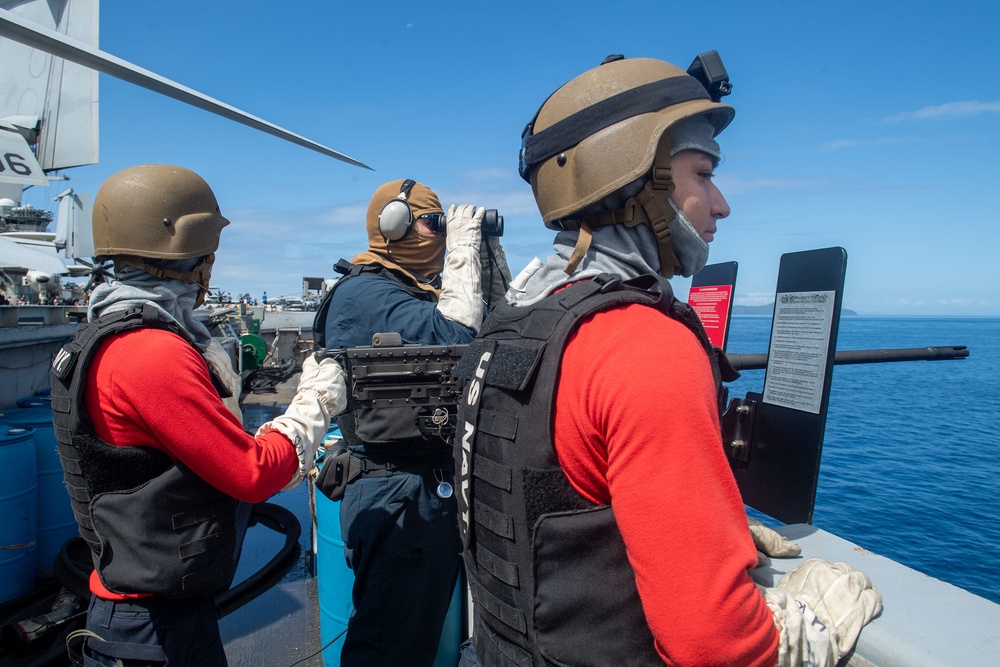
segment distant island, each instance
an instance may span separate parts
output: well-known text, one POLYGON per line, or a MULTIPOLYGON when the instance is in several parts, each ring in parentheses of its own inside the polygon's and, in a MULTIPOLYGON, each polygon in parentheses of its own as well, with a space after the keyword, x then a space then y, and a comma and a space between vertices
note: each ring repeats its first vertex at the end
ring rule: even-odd
MULTIPOLYGON (((734 304, 732 310, 733 315, 771 316, 773 311, 773 304, 754 306, 734 304)), ((857 312, 846 308, 842 308, 841 312, 842 316, 857 316, 857 312)))

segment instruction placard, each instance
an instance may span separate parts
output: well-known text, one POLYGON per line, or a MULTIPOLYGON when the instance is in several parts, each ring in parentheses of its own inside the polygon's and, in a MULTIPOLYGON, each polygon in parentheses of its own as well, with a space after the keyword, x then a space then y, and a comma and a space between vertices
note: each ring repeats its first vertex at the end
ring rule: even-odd
POLYGON ((763 398, 764 402, 815 414, 820 412, 834 310, 835 291, 778 293, 776 297, 763 398))

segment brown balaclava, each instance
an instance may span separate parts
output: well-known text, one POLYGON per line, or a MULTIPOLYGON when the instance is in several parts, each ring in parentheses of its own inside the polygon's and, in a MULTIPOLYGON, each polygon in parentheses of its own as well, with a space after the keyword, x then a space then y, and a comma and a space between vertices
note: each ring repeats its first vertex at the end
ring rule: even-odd
MULTIPOLYGON (((379 229, 379 216, 386 203, 399 197, 404 180, 400 179, 381 185, 373 195, 367 211, 366 224, 369 246, 367 251, 356 256, 351 260, 355 264, 379 264, 387 268, 402 272, 414 279, 419 287, 436 295, 440 292, 429 284, 429 280, 437 277, 442 271, 446 246, 445 237, 441 235, 428 235, 420 233, 412 226, 400 240, 388 241, 379 229)), ((436 193, 424 185, 417 183, 411 188, 406 200, 412 214, 412 222, 422 215, 433 213, 444 213, 436 193)))

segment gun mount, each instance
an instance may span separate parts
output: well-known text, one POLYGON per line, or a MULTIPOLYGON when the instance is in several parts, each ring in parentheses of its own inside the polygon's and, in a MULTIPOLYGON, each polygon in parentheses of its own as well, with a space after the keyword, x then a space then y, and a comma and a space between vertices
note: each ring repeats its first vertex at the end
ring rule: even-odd
POLYGON ((348 386, 348 409, 399 407, 417 407, 417 425, 422 434, 429 435, 435 434, 448 439, 454 434, 457 408, 464 386, 464 380, 454 375, 455 368, 468 345, 403 345, 398 333, 378 333, 373 338, 372 345, 350 348, 330 349, 317 353, 322 357, 336 357, 344 367, 348 386))

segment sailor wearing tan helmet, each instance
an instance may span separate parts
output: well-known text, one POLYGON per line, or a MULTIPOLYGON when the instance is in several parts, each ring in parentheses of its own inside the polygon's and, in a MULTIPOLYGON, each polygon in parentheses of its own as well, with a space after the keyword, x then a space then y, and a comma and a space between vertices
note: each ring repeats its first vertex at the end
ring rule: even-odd
POLYGON ((718 388, 730 371, 715 353, 693 311, 673 297, 669 277, 693 275, 707 263, 709 243, 731 210, 712 178, 722 153, 715 138, 731 122, 735 110, 719 100, 732 88, 717 53, 700 55, 688 72, 661 60, 615 56, 562 86, 547 99, 524 132, 520 174, 530 183, 545 225, 557 231, 552 256, 532 262, 513 282, 505 305, 493 310, 466 356, 469 384, 459 417, 464 435, 456 444, 460 524, 475 613, 472 644, 463 648, 463 665, 566 664, 580 667, 613 665, 833 665, 851 649, 862 627, 881 610, 881 596, 864 574, 814 558, 805 562, 773 588, 758 587, 750 576, 760 550, 774 556, 797 555, 798 549, 770 530, 749 523, 721 445, 718 388))
POLYGON ((128 168, 109 177, 95 197, 93 223, 96 256, 114 259, 117 279, 94 289, 89 305, 87 324, 53 361, 52 410, 59 452, 80 533, 91 548, 95 568, 88 583, 92 592, 83 647, 84 665, 145 664, 227 665, 218 627, 215 596, 231 584, 251 505, 299 482, 314 465, 315 454, 333 415, 345 406, 343 373, 334 360, 305 359, 295 397, 285 413, 262 426, 254 437, 244 432, 238 405, 241 383, 229 357, 193 312, 204 298, 222 229, 228 224, 209 185, 193 171, 172 165, 152 164, 128 168))

